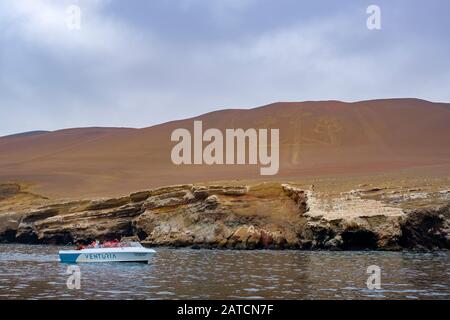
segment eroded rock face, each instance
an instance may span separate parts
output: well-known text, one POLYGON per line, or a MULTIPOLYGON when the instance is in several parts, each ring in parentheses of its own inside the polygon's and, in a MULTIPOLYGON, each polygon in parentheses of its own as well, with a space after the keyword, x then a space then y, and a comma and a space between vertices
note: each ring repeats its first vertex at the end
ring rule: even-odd
POLYGON ((405 248, 435 249, 440 248, 450 248, 450 204, 433 208, 429 208, 411 211, 401 225, 402 233, 401 231, 400 245, 405 248))
MULTIPOLYGON (((114 201, 108 198, 103 205, 97 200, 93 202, 80 202, 68 203, 61 206, 47 208, 43 208, 25 215, 21 220, 18 226, 15 239, 19 242, 30 243, 52 243, 56 244, 75 243, 84 243, 89 242, 95 239, 108 240, 132 235, 131 230, 131 219, 142 212, 141 205, 127 204, 116 207, 111 207, 114 201)), ((114 202, 120 204, 123 202, 114 202)))
MULTIPOLYGON (((10 211, 0 213, 0 241, 12 242, 65 244, 134 237, 147 245, 164 246, 183 246, 237 249, 314 249, 337 250, 372 249, 394 250, 407 249, 437 249, 450 247, 450 203, 445 192, 433 194, 439 198, 438 205, 404 209, 398 202, 421 199, 417 195, 407 198, 376 188, 348 192, 331 197, 324 197, 320 193, 291 184, 263 183, 255 186, 239 185, 226 186, 216 185, 178 185, 137 192, 125 197, 57 203, 29 210, 10 211)), ((5 189, 8 194, 15 190, 5 189)))
POLYGON ((314 196, 312 192, 307 192, 308 202, 308 211, 305 215, 308 217, 308 221, 302 233, 302 237, 310 248, 329 249, 375 249, 379 248, 388 249, 399 249, 398 244, 401 234, 401 225, 405 215, 402 209, 394 207, 388 206, 379 201, 371 200, 363 200, 351 194, 336 198, 323 201, 314 196))
POLYGON ((282 184, 281 186, 283 190, 289 197, 293 199, 298 206, 299 209, 301 213, 308 211, 307 197, 307 193, 305 190, 301 190, 300 188, 286 184, 282 184))
POLYGON ((183 190, 179 190, 161 195, 144 203, 145 211, 133 220, 134 232, 138 235, 142 242, 151 245, 166 245, 247 249, 277 247, 282 248, 295 246, 297 241, 296 235, 288 228, 284 228, 268 217, 263 216, 243 214, 246 208, 255 199, 241 199, 245 196, 249 196, 247 187, 221 187, 217 186, 205 187, 196 187, 188 186, 183 190))

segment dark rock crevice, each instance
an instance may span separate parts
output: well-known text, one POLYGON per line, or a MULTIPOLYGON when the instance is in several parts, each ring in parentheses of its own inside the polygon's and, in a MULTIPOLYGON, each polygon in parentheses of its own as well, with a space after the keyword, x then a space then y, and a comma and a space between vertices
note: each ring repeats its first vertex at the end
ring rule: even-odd
POLYGON ((450 204, 442 207, 427 209, 422 209, 411 211, 407 216, 401 227, 402 229, 402 235, 399 242, 402 247, 410 249, 423 249, 430 250, 442 248, 450 249, 450 226, 449 222, 450 214, 450 204))
POLYGON ((378 248, 378 238, 376 234, 370 231, 366 230, 346 230, 341 234, 342 242, 340 248, 344 250, 366 250, 364 249, 374 250, 378 248))

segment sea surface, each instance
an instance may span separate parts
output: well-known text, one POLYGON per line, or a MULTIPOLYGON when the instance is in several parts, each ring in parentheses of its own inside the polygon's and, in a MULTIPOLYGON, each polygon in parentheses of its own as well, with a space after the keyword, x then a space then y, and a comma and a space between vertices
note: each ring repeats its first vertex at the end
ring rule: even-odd
POLYGON ((67 285, 69 265, 60 263, 56 252, 64 247, 52 246, 12 245, 0 245, 0 299, 262 299, 441 299, 450 299, 450 252, 420 253, 362 251, 358 252, 249 251, 232 251, 156 248, 157 252, 149 264, 133 263, 115 263, 79 264, 80 277, 80 288, 69 289, 67 285), (367 268, 373 265, 380 267, 380 289, 369 290, 367 286, 368 277, 367 268))

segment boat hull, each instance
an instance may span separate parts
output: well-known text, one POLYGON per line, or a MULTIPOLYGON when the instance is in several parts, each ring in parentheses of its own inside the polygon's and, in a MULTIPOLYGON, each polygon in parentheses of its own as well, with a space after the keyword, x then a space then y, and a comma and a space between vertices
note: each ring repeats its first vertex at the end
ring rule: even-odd
POLYGON ((151 249, 143 248, 100 248, 98 249, 68 250, 64 250, 59 252, 60 261, 64 263, 90 263, 113 262, 148 262, 155 253, 155 251, 151 249))

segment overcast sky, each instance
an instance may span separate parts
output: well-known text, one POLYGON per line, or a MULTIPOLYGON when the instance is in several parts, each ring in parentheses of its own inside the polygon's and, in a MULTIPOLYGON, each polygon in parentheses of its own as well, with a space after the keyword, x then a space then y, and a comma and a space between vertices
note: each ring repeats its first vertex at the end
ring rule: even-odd
POLYGON ((414 97, 435 101, 450 102, 450 0, 329 1, 269 0, 154 0, 150 1, 76 0, 0 0, 0 135, 33 130, 53 130, 62 128, 88 126, 119 126, 142 127, 225 108, 249 108, 278 101, 333 100, 353 101, 377 98, 414 97), (381 9, 382 30, 367 30, 367 6, 377 4, 381 9), (66 9, 71 3, 81 8, 81 30, 70 30, 66 24, 67 16, 66 9))

